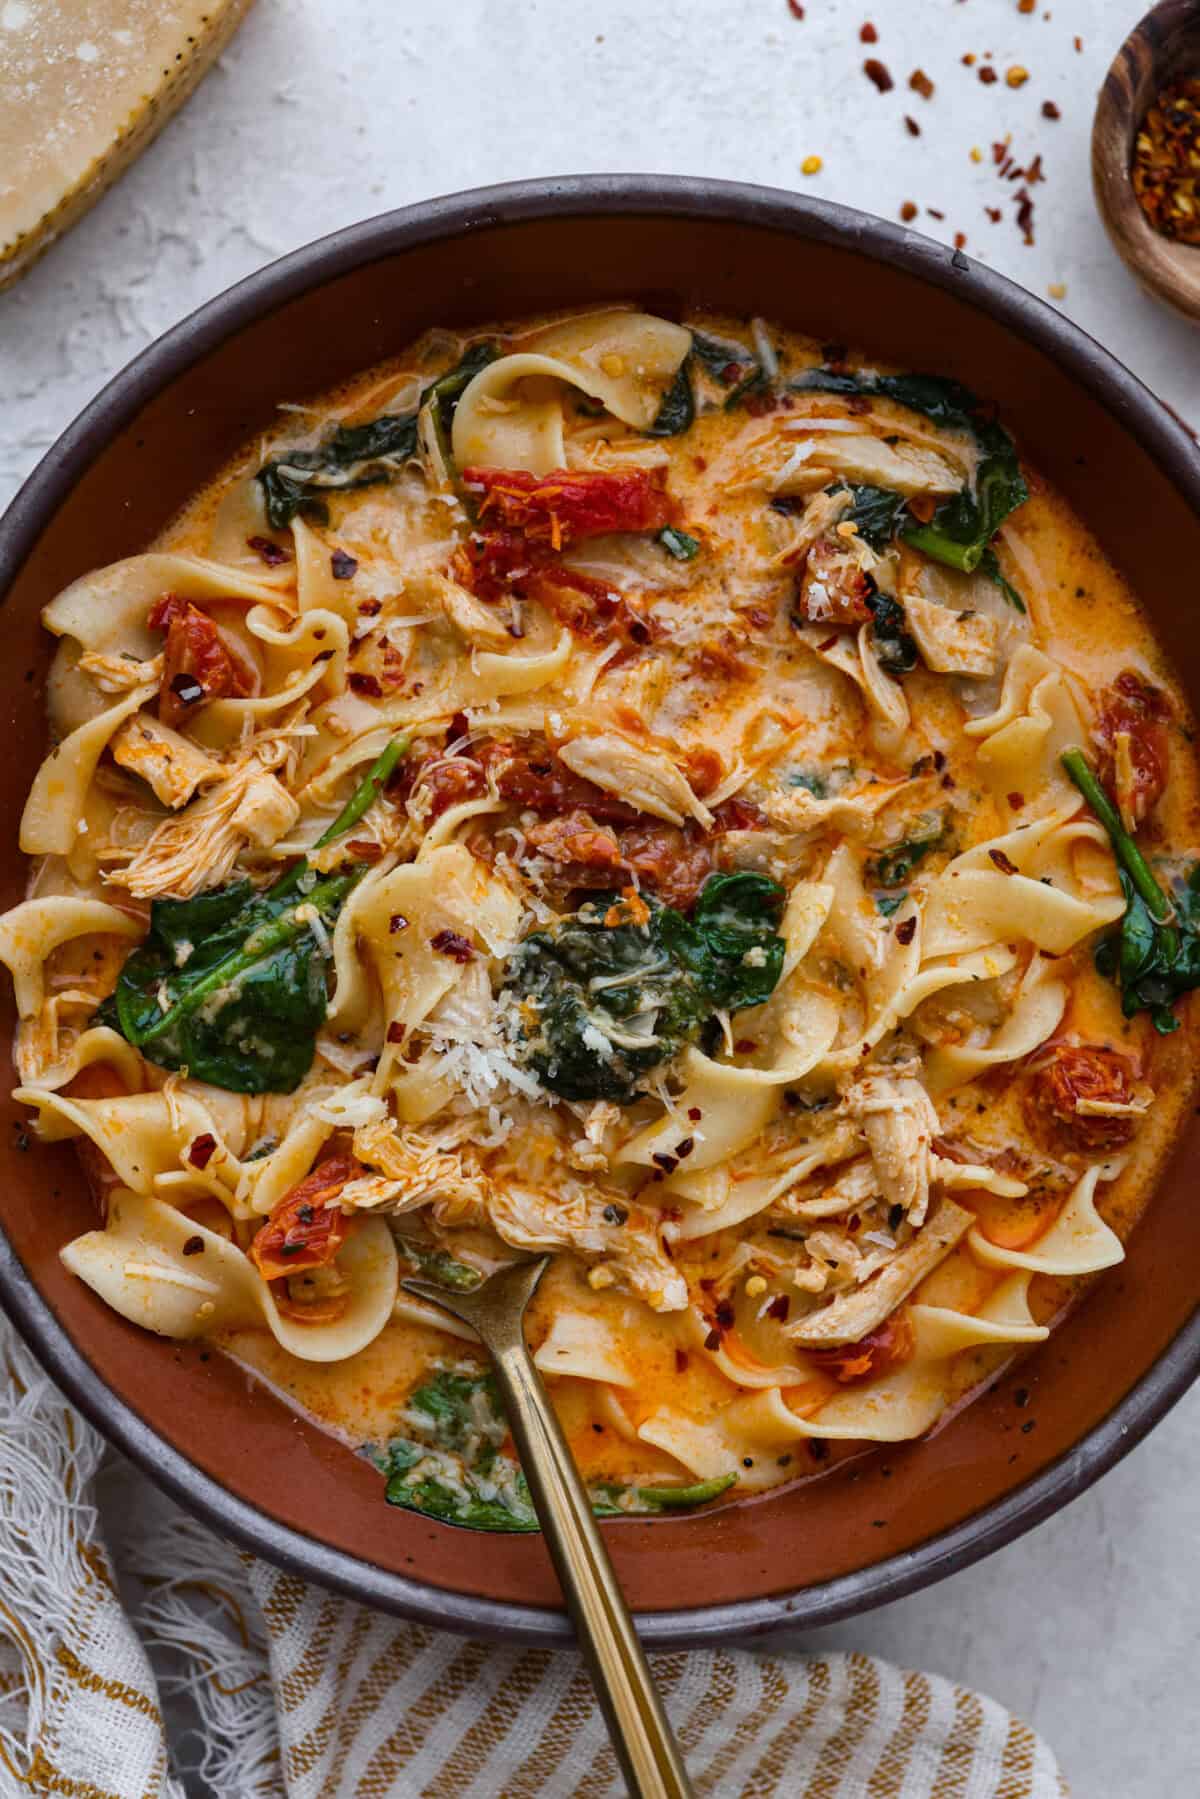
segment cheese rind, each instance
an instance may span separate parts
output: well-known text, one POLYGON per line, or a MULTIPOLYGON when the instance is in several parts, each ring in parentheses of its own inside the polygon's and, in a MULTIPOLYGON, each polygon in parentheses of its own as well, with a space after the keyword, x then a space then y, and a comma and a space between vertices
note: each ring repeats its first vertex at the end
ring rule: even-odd
POLYGON ((154 0, 68 0, 51 8, 27 0, 0 0, 0 290, 10 285, 105 192, 189 96, 251 7, 253 0, 187 0, 168 9, 154 0))

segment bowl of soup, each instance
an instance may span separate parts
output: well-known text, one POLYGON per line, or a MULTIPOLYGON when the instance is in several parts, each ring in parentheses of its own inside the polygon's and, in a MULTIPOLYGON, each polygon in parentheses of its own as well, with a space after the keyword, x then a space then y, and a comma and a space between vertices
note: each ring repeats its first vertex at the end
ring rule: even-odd
POLYGON ((10 644, 0 949, 12 1056, 0 1283, 16 1322, 83 1412, 182 1501, 255 1550, 370 1603, 428 1620, 549 1642, 567 1629, 499 1401, 472 1333, 402 1289, 408 1273, 468 1287, 513 1255, 551 1253, 529 1336, 644 1632, 663 1643, 832 1619, 912 1589, 1012 1538, 1095 1480, 1187 1387, 1200 1354, 1189 1271, 1197 1233, 1182 1171, 1193 1118, 1200 800, 1190 710, 1195 657, 1175 593, 1200 539, 1198 453, 1165 407, 1060 315, 956 253, 847 210, 716 182, 585 177, 451 197, 355 226, 251 277, 151 347, 90 406, 29 480, 0 527, 10 644))

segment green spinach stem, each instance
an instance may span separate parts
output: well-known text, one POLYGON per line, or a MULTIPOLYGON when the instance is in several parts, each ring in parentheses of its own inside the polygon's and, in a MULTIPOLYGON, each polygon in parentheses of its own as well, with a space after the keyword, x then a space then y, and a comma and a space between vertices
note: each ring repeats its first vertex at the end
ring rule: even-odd
POLYGON ((293 906, 276 918, 265 922, 250 934, 240 948, 233 951, 195 983, 162 1017, 146 1040, 170 1031, 199 1008, 205 999, 254 965, 300 937, 310 929, 310 907, 319 913, 339 906, 366 871, 368 864, 362 863, 345 872, 327 877, 316 885, 293 906))
POLYGON ((1080 748, 1074 747, 1063 753, 1061 760, 1063 768, 1096 814, 1110 836, 1116 856, 1156 922, 1163 923, 1174 917, 1174 909, 1135 842, 1123 826, 1117 809, 1080 748))
POLYGON ((376 759, 342 811, 317 841, 313 848, 321 849, 352 828, 360 821, 392 774, 400 759, 411 746, 411 734, 404 733, 392 740, 376 759))

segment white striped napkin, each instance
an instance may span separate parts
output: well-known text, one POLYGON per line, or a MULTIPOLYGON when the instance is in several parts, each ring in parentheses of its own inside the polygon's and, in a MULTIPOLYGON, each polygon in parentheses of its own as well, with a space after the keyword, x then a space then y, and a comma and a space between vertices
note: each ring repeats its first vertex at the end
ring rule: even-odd
MULTIPOLYGON (((384 1618, 237 1552, 126 1470, 112 1538, 106 1543, 95 1493, 106 1452, 99 1437, 64 1400, 9 1328, 0 1323, 0 1793, 62 1795, 77 1799, 363 1799, 615 1799, 623 1790, 581 1662, 575 1653, 499 1647, 384 1618)), ((718 1649, 656 1655, 653 1662, 699 1795, 725 1799, 1056 1799, 1068 1789, 1047 1744, 997 1703, 944 1680, 852 1653, 810 1657, 718 1649)))

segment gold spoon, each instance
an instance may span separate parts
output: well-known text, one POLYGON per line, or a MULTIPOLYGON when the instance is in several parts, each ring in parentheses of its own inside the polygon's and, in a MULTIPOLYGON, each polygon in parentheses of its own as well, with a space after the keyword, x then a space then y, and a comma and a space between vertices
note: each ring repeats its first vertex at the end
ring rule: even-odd
POLYGON ((450 1291, 436 1282, 412 1278, 401 1281, 405 1290, 447 1311, 473 1327, 493 1359, 497 1381, 534 1504, 626 1783, 636 1799, 690 1799, 693 1790, 584 1489, 523 1333, 524 1312, 551 1258, 512 1262, 470 1291, 450 1291))

